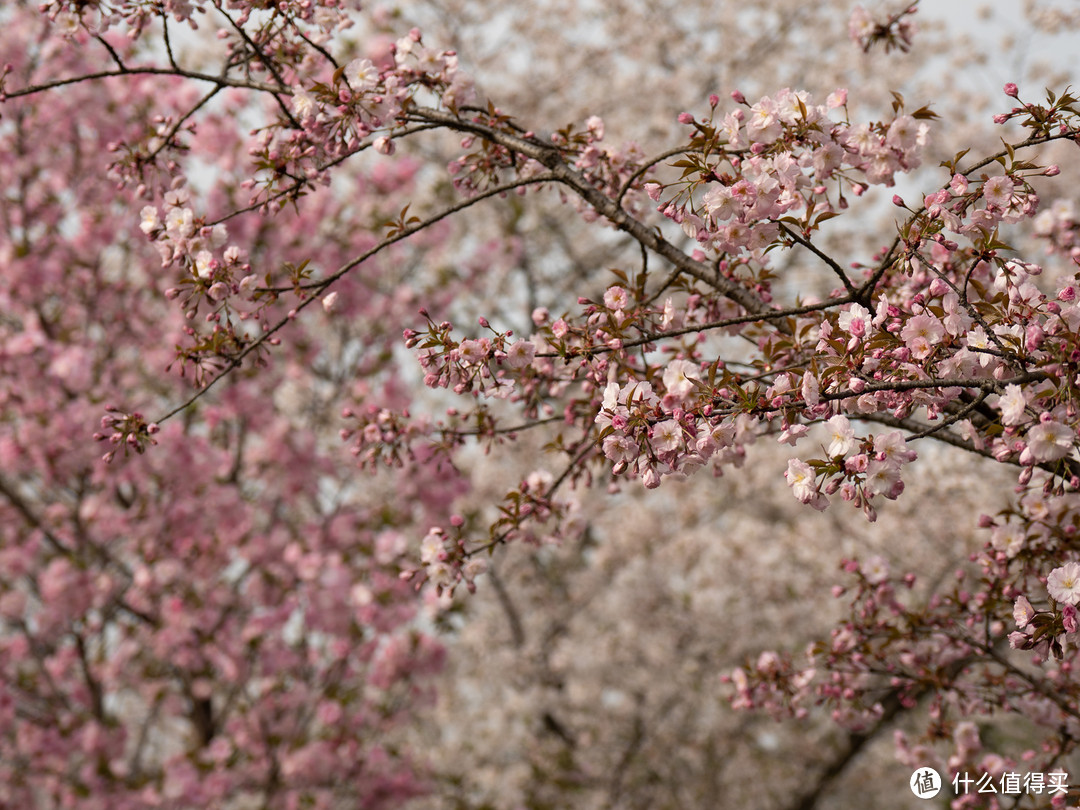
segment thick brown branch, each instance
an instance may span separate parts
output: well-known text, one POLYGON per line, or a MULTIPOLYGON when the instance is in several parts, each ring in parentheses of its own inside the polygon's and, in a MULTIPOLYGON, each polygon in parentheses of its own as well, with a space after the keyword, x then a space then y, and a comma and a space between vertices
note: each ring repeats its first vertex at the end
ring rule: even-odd
POLYGON ((461 118, 449 112, 425 108, 411 112, 412 119, 439 123, 453 130, 474 134, 538 162, 547 168, 555 179, 572 190, 617 228, 624 231, 641 244, 691 276, 707 284, 751 313, 770 314, 772 309, 752 291, 731 280, 716 276, 708 264, 697 261, 663 238, 657 231, 634 218, 603 192, 595 187, 584 177, 565 163, 559 150, 499 130, 494 127, 461 118))

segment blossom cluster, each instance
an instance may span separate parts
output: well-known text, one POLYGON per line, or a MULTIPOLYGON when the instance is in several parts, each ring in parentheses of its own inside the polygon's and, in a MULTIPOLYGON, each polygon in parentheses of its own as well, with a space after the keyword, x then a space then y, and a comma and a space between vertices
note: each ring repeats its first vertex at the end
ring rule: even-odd
POLYGON ((905 6, 897 13, 890 15, 883 20, 877 20, 861 5, 855 6, 850 15, 848 23, 849 38, 867 53, 877 42, 884 42, 886 52, 894 48, 906 52, 910 49, 917 30, 916 24, 910 17, 915 13, 918 0, 916 2, 905 6))
POLYGON ((100 423, 101 431, 94 433, 93 438, 98 441, 107 441, 116 447, 105 454, 102 459, 107 463, 114 459, 118 450, 122 449, 125 455, 130 451, 142 454, 147 447, 158 443, 154 436, 160 432, 160 426, 154 422, 148 422, 140 412, 125 413, 115 406, 111 405, 106 407, 106 415, 102 417, 100 423))
POLYGON ((701 377, 700 368, 686 360, 673 360, 664 371, 665 395, 662 399, 648 382, 607 383, 601 408, 595 419, 604 456, 613 464, 613 472, 617 475, 629 469, 648 489, 659 486, 662 476, 691 474, 710 462, 718 472, 725 463, 740 466, 745 457, 745 447, 755 441, 759 428, 757 419, 746 414, 735 417, 712 417, 687 411, 681 404, 701 377))
POLYGON ((454 516, 451 521, 452 531, 448 533, 440 527, 432 527, 421 543, 420 555, 421 569, 414 571, 405 571, 400 575, 403 580, 412 581, 417 587, 427 582, 434 587, 437 595, 451 595, 458 584, 464 582, 469 591, 476 591, 475 578, 487 570, 487 561, 482 557, 468 553, 460 530, 465 521, 459 516, 454 516))
POLYGON ((276 138, 273 129, 265 129, 251 153, 266 171, 262 177, 247 182, 249 187, 257 190, 255 199, 271 204, 286 189, 295 194, 297 176, 303 185, 327 184, 329 167, 351 154, 370 148, 385 156, 395 153, 394 138, 404 132, 410 109, 426 100, 454 109, 472 99, 472 81, 459 68, 456 52, 425 47, 419 30, 415 29, 398 39, 378 63, 367 57, 356 58, 334 71, 328 79, 291 86, 291 120, 280 122, 276 138))
MULTIPOLYGON (((628 142, 616 147, 604 144, 605 128, 603 120, 598 116, 591 116, 585 123, 585 130, 579 133, 563 132, 552 135, 552 141, 568 152, 568 157, 573 157, 573 167, 578 170, 587 181, 612 199, 619 199, 622 208, 637 216, 646 200, 642 191, 644 179, 652 173, 652 167, 645 165, 646 155, 636 143, 628 142)), ((571 203, 585 221, 593 221, 599 217, 596 211, 582 200, 576 199, 571 203)))
POLYGON ((350 426, 341 430, 339 436, 344 441, 352 440, 351 452, 357 459, 360 466, 375 468, 380 463, 401 468, 406 461, 415 459, 413 444, 430 435, 431 429, 425 420, 412 420, 408 411, 397 414, 386 408, 369 405, 358 412, 352 408, 343 409, 341 417, 350 421, 350 426))
POLYGON ((1080 563, 1069 562, 1052 570, 1046 580, 1046 588, 1051 600, 1050 610, 1036 611, 1026 596, 1021 595, 1016 598, 1012 614, 1017 630, 1009 634, 1009 644, 1013 649, 1032 650, 1038 659, 1044 660, 1050 656, 1060 660, 1068 646, 1076 647, 1076 639, 1080 624, 1076 605, 1080 600, 1080 563))
POLYGON ((229 239, 225 224, 206 225, 196 219, 193 209, 189 206, 190 196, 183 184, 164 195, 164 213, 155 205, 144 206, 141 210, 140 230, 148 236, 161 256, 163 268, 180 267, 184 272, 183 283, 196 288, 214 302, 223 300, 236 292, 252 290, 256 277, 249 273, 234 281, 234 274, 248 268, 243 265, 240 248, 233 246, 221 251, 229 239))
POLYGON ((805 235, 837 212, 829 194, 829 183, 838 187, 838 206, 846 207, 845 189, 859 197, 869 185, 893 185, 895 174, 919 167, 929 127, 917 119, 930 115, 924 110, 894 117, 891 121, 856 125, 830 119, 832 111, 846 106, 847 90, 836 90, 824 104, 816 104, 808 92, 786 89, 751 104, 737 92, 734 96, 746 109, 736 108, 716 124, 684 114, 680 119, 695 128, 692 144, 698 153, 686 155, 684 177, 674 198, 662 200, 665 185, 650 183, 645 187, 663 215, 676 222, 702 246, 727 255, 746 253, 762 262, 766 248, 780 240, 782 223, 792 223, 805 235))
POLYGON ((790 460, 785 476, 796 498, 801 502, 820 510, 829 506, 827 495, 839 492, 842 499, 863 510, 869 520, 876 520, 876 511, 871 501, 879 495, 894 501, 904 491, 904 483, 901 477, 901 466, 915 460, 917 453, 908 447, 904 437, 898 430, 860 439, 856 437, 854 428, 846 416, 839 414, 827 420, 830 442, 826 449, 827 463, 817 461, 812 464, 796 458, 790 460))
MULTIPOLYGON (((508 398, 515 392, 509 374, 519 375, 532 364, 536 356, 536 345, 528 339, 509 340, 513 335, 513 331, 499 332, 492 330, 493 337, 468 338, 458 341, 450 336, 454 325, 448 321, 437 323, 429 319, 428 335, 423 336, 415 330, 407 329, 404 334, 407 348, 420 347, 419 362, 425 373, 424 384, 433 388, 450 388, 457 394, 470 393, 487 397, 508 398)), ((481 325, 490 328, 486 320, 481 317, 481 325)))

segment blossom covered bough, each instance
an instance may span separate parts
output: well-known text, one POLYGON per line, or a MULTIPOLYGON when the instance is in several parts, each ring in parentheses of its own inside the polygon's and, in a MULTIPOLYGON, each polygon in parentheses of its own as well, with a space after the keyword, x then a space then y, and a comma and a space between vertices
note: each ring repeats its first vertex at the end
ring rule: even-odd
MULTIPOLYGON (((644 486, 743 466, 761 441, 791 446, 785 479, 796 500, 820 511, 847 502, 875 521, 884 501, 901 498, 919 444, 931 439, 1017 469, 1016 505, 979 521, 989 540, 954 586, 923 605, 902 597, 918 580, 877 560, 844 563, 851 619, 803 656, 766 652, 730 676, 736 707, 798 713, 827 704, 841 726, 859 735, 928 698, 932 716, 1030 714, 1045 731, 1036 748, 998 758, 1050 764, 1073 750, 1080 695, 1071 660, 1077 634, 1080 345, 1080 273, 1051 273, 1006 241, 1027 231, 1075 266, 1079 225, 1067 205, 1041 209, 1038 195, 1062 172, 1040 150, 1080 140, 1080 112, 1068 91, 1035 99, 1006 84, 1001 150, 978 158, 959 152, 918 199, 893 196, 896 227, 873 257, 840 256, 827 238, 878 188, 921 167, 936 114, 899 97, 871 121, 859 118, 857 93, 782 89, 752 101, 737 90, 678 117, 683 139, 651 158, 633 143, 614 147, 599 116, 544 133, 476 94, 457 56, 412 29, 364 50, 343 36, 359 13, 349 3, 176 0, 162 4, 54 1, 8 9, 5 43, 35 42, 3 68, 0 136, 17 160, 3 170, 12 206, 4 237, 5 260, 31 269, 5 292, 3 372, 26 385, 5 395, 0 496, 17 532, 3 540, 0 588, 0 799, 29 806, 205 806, 256 796, 269 806, 392 805, 425 789, 393 735, 422 701, 441 652, 414 622, 418 590, 444 609, 459 586, 474 590, 490 556, 510 542, 560 543, 581 530, 574 501, 595 486, 644 486), (414 267, 468 261, 446 251, 447 228, 486 205, 523 205, 554 192, 591 228, 609 228, 638 255, 588 280, 574 300, 533 308, 527 335, 499 326, 507 311, 471 312, 479 329, 460 329, 458 293, 483 287, 481 266, 459 285, 411 283, 414 267), (502 454, 526 431, 548 431, 561 472, 523 478, 491 512, 454 513, 467 484, 454 466, 472 443, 502 454), (315 409, 298 380, 341 408, 340 436, 373 486, 338 485, 348 453, 306 433, 315 409), (413 200, 428 171, 413 144, 452 136, 440 202, 413 200), (67 121, 81 123, 59 158, 81 182, 64 190, 32 140, 67 121), (177 26, 217 27, 216 69, 189 67, 175 41, 177 26), (75 442, 92 405, 104 453, 60 452, 54 434, 75 442), (797 256, 822 274, 805 288, 785 276, 782 256, 797 256), (108 182, 81 174, 87 148, 108 155, 108 182), (444 392, 455 397, 444 419, 423 414, 444 392), (87 103, 128 113, 84 119, 87 103), (413 353, 419 367, 401 368, 401 347, 413 353)), ((860 45, 911 46, 913 6, 877 24, 857 11, 850 32, 860 45)), ((949 769, 981 749, 962 735, 949 769)), ((930 755, 903 742, 914 765, 930 755)))

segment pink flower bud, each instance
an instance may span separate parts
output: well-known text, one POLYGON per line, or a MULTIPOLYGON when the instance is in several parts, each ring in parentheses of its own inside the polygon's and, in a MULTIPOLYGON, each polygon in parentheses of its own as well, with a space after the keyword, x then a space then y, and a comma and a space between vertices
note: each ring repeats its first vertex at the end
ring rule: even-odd
POLYGON ((1018 96, 1018 86, 1014 83, 1010 82, 1005 84, 1003 89, 1005 94, 1010 97, 1017 98, 1018 96))
POLYGON ((1025 343, 1028 351, 1035 351, 1039 349, 1043 342, 1044 338, 1044 332, 1038 324, 1032 323, 1027 326, 1025 337, 1025 343))
POLYGON ((933 297, 938 297, 943 296, 950 290, 948 285, 942 278, 935 278, 931 283, 928 292, 933 297))
POLYGON ((1078 628, 1077 613, 1077 609, 1074 605, 1068 604, 1062 608, 1062 615, 1063 627, 1067 633, 1076 633, 1078 628))

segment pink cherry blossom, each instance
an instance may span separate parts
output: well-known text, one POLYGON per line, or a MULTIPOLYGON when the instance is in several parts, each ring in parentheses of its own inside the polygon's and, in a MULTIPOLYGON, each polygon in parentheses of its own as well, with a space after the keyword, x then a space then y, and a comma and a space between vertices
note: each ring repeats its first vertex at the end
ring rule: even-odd
POLYGON ((1028 450, 1033 460, 1040 462, 1057 460, 1063 458, 1073 450, 1075 437, 1075 433, 1062 423, 1052 420, 1040 422, 1029 430, 1026 437, 1028 450))
POLYGON ((854 429, 849 420, 843 415, 836 415, 828 420, 830 443, 825 451, 830 456, 846 455, 855 444, 854 429))
POLYGON ((1047 579, 1047 590, 1051 598, 1060 603, 1068 605, 1075 605, 1080 599, 1080 564, 1069 562, 1051 571, 1047 579))
POLYGON ((1034 617, 1035 612, 1027 598, 1021 594, 1015 601, 1013 613, 1015 623, 1020 630, 1025 629, 1034 617))
POLYGON ((523 340, 517 340, 506 349, 508 364, 513 368, 521 370, 532 363, 536 353, 535 345, 531 341, 523 340))
POLYGON ((667 420, 654 425, 651 431, 650 442, 653 450, 658 453, 671 453, 683 447, 683 432, 681 426, 674 420, 667 420))
POLYGON ((1000 175, 989 178, 983 185, 983 194, 987 205, 999 208, 1007 208, 1010 204, 1014 188, 1012 180, 1006 176, 1000 175))
POLYGON ((679 399, 683 399, 689 396, 694 389, 693 381, 700 380, 700 373, 697 365, 685 359, 677 359, 670 362, 664 371, 663 378, 664 385, 668 392, 679 399))
POLYGON ((920 314, 912 317, 906 322, 900 336, 911 350, 914 357, 918 359, 926 358, 945 335, 945 330, 940 320, 930 314, 920 314))
POLYGON ((998 406, 1001 410, 1002 416, 1002 425, 1016 425, 1025 420, 1025 410, 1027 406, 1026 398, 1023 389, 1019 386, 1014 384, 1006 386, 1004 391, 999 400, 998 406))

